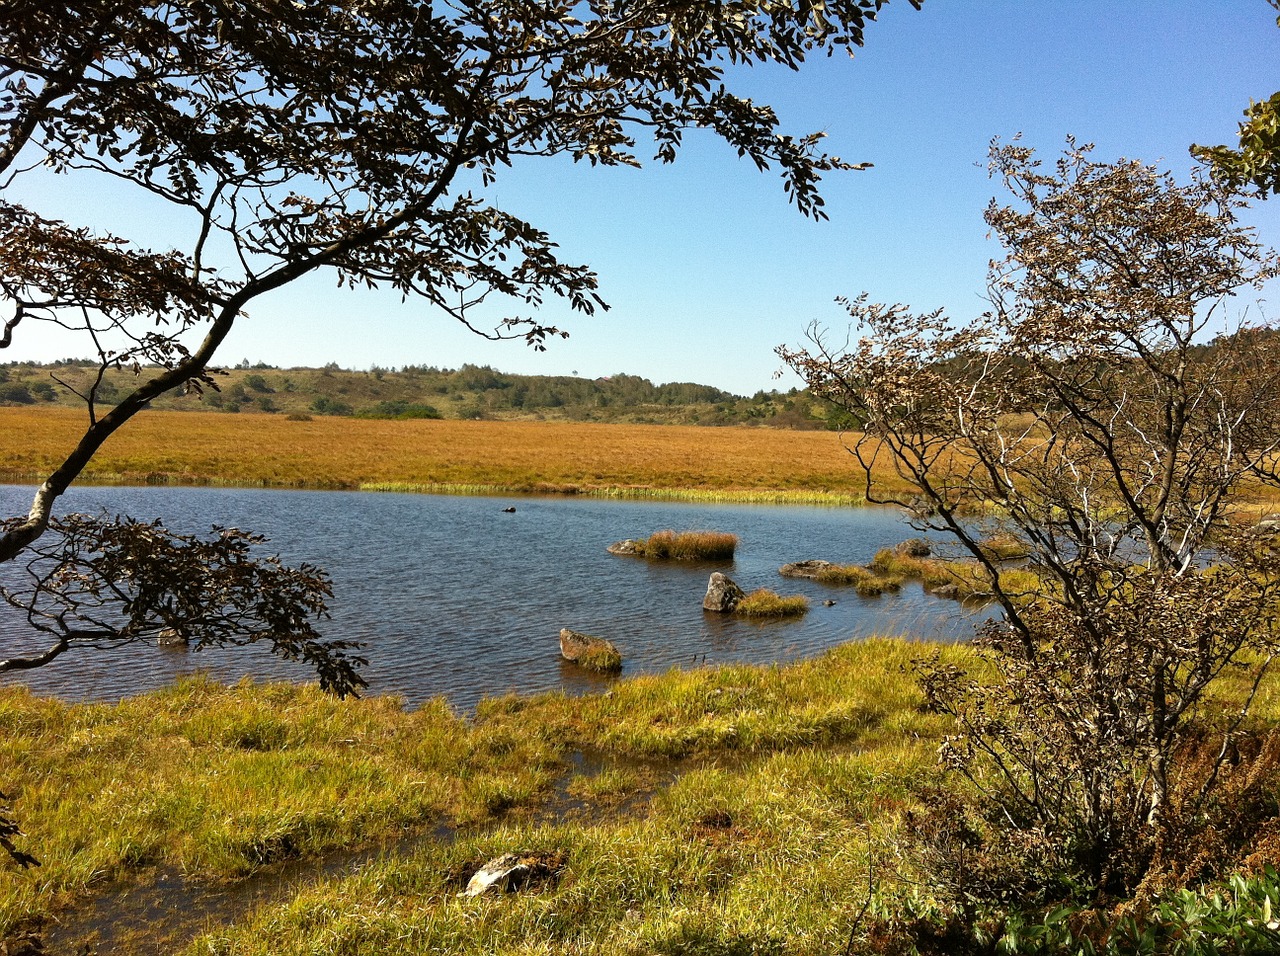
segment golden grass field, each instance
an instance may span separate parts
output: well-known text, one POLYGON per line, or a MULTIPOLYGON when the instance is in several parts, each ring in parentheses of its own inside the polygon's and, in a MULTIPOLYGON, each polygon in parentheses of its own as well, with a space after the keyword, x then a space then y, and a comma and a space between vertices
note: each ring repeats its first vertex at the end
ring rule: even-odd
MULTIPOLYGON (((326 417, 294 422, 278 415, 148 411, 129 423, 104 445, 81 477, 88 482, 227 484, 296 487, 442 491, 551 492, 639 494, 684 492, 709 497, 767 498, 776 491, 779 499, 859 503, 863 494, 862 474, 836 433, 763 429, 585 423, 434 420, 387 421, 326 417)), ((27 482, 42 480, 74 446, 83 429, 84 415, 64 408, 0 408, 0 480, 27 482)))

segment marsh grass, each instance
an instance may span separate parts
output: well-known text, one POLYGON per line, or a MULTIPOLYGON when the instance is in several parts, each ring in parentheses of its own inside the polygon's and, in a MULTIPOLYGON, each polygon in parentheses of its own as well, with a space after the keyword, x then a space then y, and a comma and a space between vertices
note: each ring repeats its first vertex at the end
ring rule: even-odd
MULTIPOLYGON (((927 590, 936 591, 942 590, 960 599, 985 599, 991 597, 991 582, 985 569, 975 560, 951 560, 932 557, 918 557, 899 553, 892 548, 886 548, 877 552, 869 566, 876 573, 891 577, 920 580, 927 590)), ((1022 568, 1004 568, 1000 571, 1002 584, 1009 593, 1032 595, 1038 592, 1043 585, 1033 570, 1022 568)))
POLYGON ((838 585, 852 585, 861 596, 874 596, 899 590, 903 580, 902 576, 878 573, 865 566, 857 565, 832 565, 821 570, 816 576, 816 580, 827 584, 838 585))
MULTIPOLYGON (((619 681, 608 693, 571 698, 561 693, 486 700, 471 721, 461 720, 437 700, 409 714, 392 698, 337 702, 306 686, 241 684, 227 688, 199 678, 115 705, 63 704, 14 689, 0 690, 0 764, 15 810, 44 866, 32 871, 0 870, 0 937, 99 885, 144 879, 152 867, 176 868, 195 879, 232 880, 282 859, 357 845, 439 822, 474 826, 550 800, 574 750, 601 752, 615 769, 571 791, 620 802, 638 785, 652 786, 652 775, 625 764, 628 757, 729 761, 695 801, 662 795, 663 817, 621 820, 600 833, 587 827, 551 841, 577 861, 571 879, 604 870, 617 874, 642 866, 649 901, 686 884, 684 843, 696 821, 717 810, 746 821, 751 800, 738 778, 759 758, 837 765, 853 749, 864 783, 885 774, 882 790, 932 762, 932 743, 944 729, 938 718, 920 711, 920 696, 903 665, 922 650, 907 642, 882 640, 841 647, 820 658, 786 667, 703 668, 619 681), (681 821, 678 837, 661 836, 671 820, 681 821)), ((488 852, 464 841, 462 850, 435 847, 425 861, 388 864, 399 882, 406 867, 428 867, 412 880, 429 879, 438 920, 462 919, 450 932, 464 933, 465 914, 455 912, 447 862, 488 852)), ((393 886, 332 917, 341 921, 374 911, 387 892, 405 912, 426 913, 393 886)), ((617 927, 573 909, 558 924, 563 932, 608 932, 617 927)), ((305 903, 295 901, 269 911, 266 923, 286 925, 305 903)), ((323 952, 328 915, 302 937, 323 952)), ((564 939, 543 929, 532 937, 549 953, 564 939)), ((615 881, 588 891, 596 902, 606 900, 615 881)), ((541 831, 529 831, 517 842, 537 848, 541 831)), ((706 897, 701 919, 712 920, 713 897, 706 897)), ((775 805, 773 826, 786 822, 783 805, 775 805)), ((946 659, 963 659, 961 649, 943 648, 946 659)), ((714 825, 696 832, 722 840, 714 825)), ((626 903, 622 897, 608 900, 610 913, 626 903)), ((465 946, 483 947, 483 932, 465 946)), ((359 880, 342 891, 363 893, 359 880)), ((695 868, 716 863, 695 857, 695 868)))
POLYGON ((393 698, 340 702, 305 686, 240 684, 230 688, 196 679, 115 705, 73 705, 35 698, 20 689, 0 689, 0 766, 30 844, 43 864, 37 871, 0 873, 0 938, 18 922, 98 883, 129 879, 149 867, 166 865, 205 879, 233 879, 280 860, 373 841, 409 827, 484 821, 501 809, 530 804, 546 793, 565 767, 563 753, 544 738, 498 727, 472 730, 439 700, 407 714, 393 698))
POLYGON ((809 599, 802 595, 782 596, 767 588, 761 588, 746 594, 734 609, 734 614, 754 618, 785 618, 802 616, 809 611, 809 599))
POLYGON ((711 561, 732 559, 739 540, 736 534, 712 531, 680 531, 664 530, 655 533, 643 541, 636 542, 640 554, 651 560, 696 560, 711 561))
POLYGON ((1031 554, 1027 545, 1021 538, 1014 534, 1006 532, 991 535, 980 542, 979 547, 988 557, 1001 561, 1009 561, 1025 559, 1031 554))
MULTIPOLYGON (((477 715, 476 728, 514 727, 618 755, 687 755, 685 770, 638 814, 584 816, 575 825, 508 825, 363 867, 360 872, 303 889, 286 905, 265 909, 234 929, 212 933, 190 946, 187 953, 258 956, 269 953, 538 954, 802 954, 842 952, 853 922, 869 891, 867 872, 874 868, 877 893, 892 895, 917 876, 906 861, 893 858, 935 775, 936 744, 946 725, 921 709, 919 696, 903 666, 923 649, 899 640, 845 646, 815 660, 783 668, 722 667, 624 680, 606 694, 573 699, 560 694, 486 701, 477 715), (471 872, 492 857, 514 850, 564 853, 561 878, 522 893, 472 899, 456 897, 471 872)), ((576 796, 617 801, 642 779, 623 768, 570 785, 576 796)), ((938 651, 956 662, 968 659, 962 648, 938 651)))
POLYGON ((594 643, 575 660, 579 666, 596 673, 609 674, 616 674, 622 670, 623 660, 621 654, 613 644, 607 641, 601 640, 594 643))
MULTIPOLYGON (((841 442, 829 432, 598 423, 346 419, 320 415, 311 421, 288 421, 283 415, 150 411, 134 420, 99 451, 81 479, 90 482, 201 484, 412 491, 476 494, 575 494, 621 498, 843 505, 862 504, 861 483, 841 442)), ((58 407, 0 407, 0 429, 8 439, 0 449, 0 479, 39 482, 66 457, 84 429, 84 414, 58 407)), ((901 481, 886 469, 882 480, 901 491, 901 481)))

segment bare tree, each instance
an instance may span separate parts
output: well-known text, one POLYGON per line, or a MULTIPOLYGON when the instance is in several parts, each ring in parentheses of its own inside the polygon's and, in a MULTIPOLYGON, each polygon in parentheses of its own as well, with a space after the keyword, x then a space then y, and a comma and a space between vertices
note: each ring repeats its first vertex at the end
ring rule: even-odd
MULTIPOLYGON (((1147 868, 1171 820, 1169 805, 1189 727, 1206 713, 1206 689, 1221 674, 1249 664, 1255 689, 1277 651, 1277 564, 1269 536, 1243 532, 1258 516, 1247 509, 1251 489, 1277 483, 1276 454, 1280 441, 1280 336, 1223 314, 1233 294, 1276 275, 1276 263, 1234 219, 1240 203, 1227 188, 1202 175, 1185 186, 1139 162, 1099 163, 1073 142, 1050 170, 1017 142, 992 146, 990 168, 1014 196, 1012 205, 991 204, 984 218, 1007 252, 989 273, 991 311, 965 327, 952 327, 940 312, 923 315, 859 298, 845 304, 864 336, 849 349, 834 349, 815 327, 810 350, 779 350, 815 391, 865 425, 850 446, 865 473, 868 499, 905 506, 921 527, 949 532, 980 567, 1005 614, 978 642, 1001 679, 992 685, 951 669, 925 668, 924 685, 932 704, 958 718, 961 734, 947 745, 948 760, 990 795, 1007 825, 1043 836, 1071 857, 1078 876, 1099 886, 1131 885, 1147 868), (980 544, 989 523, 1019 538, 1038 583, 1032 587, 980 544), (917 490, 911 495, 884 494, 871 479, 877 464, 889 464, 917 490)), ((1238 726, 1253 696, 1246 689, 1242 706, 1216 729, 1224 743, 1238 726)), ((1179 804, 1179 820, 1203 806, 1206 789, 1179 804)))

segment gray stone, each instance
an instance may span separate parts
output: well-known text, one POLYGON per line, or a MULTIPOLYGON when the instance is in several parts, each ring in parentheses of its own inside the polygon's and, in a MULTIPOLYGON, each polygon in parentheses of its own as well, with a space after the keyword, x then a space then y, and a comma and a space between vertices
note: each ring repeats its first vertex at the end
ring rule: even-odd
POLYGON ((703 608, 707 610, 724 613, 732 612, 745 595, 744 591, 734 582, 721 572, 713 572, 710 576, 708 587, 703 603, 703 608))
POLYGON ((465 890, 458 896, 475 897, 490 892, 515 892, 557 879, 565 867, 566 855, 562 850, 506 853, 489 861, 471 877, 465 890))
POLYGON ((811 559, 783 565, 778 571, 782 576, 812 579, 816 578, 825 570, 834 566, 831 562, 819 559, 811 559))
POLYGON ((190 640, 188 636, 184 633, 175 628, 165 628, 158 633, 157 638, 157 646, 161 647, 176 648, 185 648, 189 646, 190 640))
POLYGON ((530 873, 529 865, 523 862, 518 854, 506 853, 488 862, 471 877, 464 892, 458 895, 472 897, 481 895, 491 890, 502 892, 513 890, 526 881, 530 873))
POLYGON ((619 555, 639 555, 644 553, 641 547, 634 539, 627 539, 608 546, 607 551, 612 554, 619 555))
POLYGON ((561 654, 567 660, 587 669, 604 673, 613 673, 622 669, 622 656, 614 644, 608 640, 563 628, 559 636, 561 654))
POLYGON ((911 538, 900 543, 894 547, 894 553, 898 555, 912 557, 927 557, 931 555, 931 547, 928 541, 920 538, 911 538))

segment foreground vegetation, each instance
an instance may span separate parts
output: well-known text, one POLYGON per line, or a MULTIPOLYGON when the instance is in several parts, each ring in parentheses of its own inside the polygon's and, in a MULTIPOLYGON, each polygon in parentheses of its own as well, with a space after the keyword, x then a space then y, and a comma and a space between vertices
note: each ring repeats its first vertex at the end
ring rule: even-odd
MULTIPOLYGON (((44 866, 0 873, 0 939, 36 929, 49 915, 118 883, 146 882, 175 869, 194 881, 235 881, 270 872, 283 860, 423 833, 357 872, 322 878, 191 944, 186 953, 832 953, 867 952, 963 952, 961 924, 991 934, 1060 940, 1071 926, 965 913, 931 891, 916 832, 938 816, 937 746, 951 728, 948 719, 926 710, 908 665, 930 649, 903 641, 878 640, 843 646, 816 660, 790 666, 705 668, 621 681, 608 693, 576 698, 560 694, 487 700, 465 721, 437 701, 409 714, 390 698, 337 702, 309 688, 284 685, 224 687, 199 679, 115 705, 75 705, 34 698, 18 688, 0 691, 0 746, 15 810, 44 866), (480 863, 512 850, 549 854, 561 864, 551 880, 515 895, 460 900, 456 895, 480 863), (429 835, 441 823, 458 830, 453 841, 429 835)), ((1224 888, 1243 918, 1256 916, 1276 884, 1258 862, 1245 893, 1224 888)), ((1280 696, 1272 681, 1254 706, 1261 726, 1280 721, 1280 696)), ((967 648, 936 648, 944 664, 976 665, 967 648)), ((1149 928, 1145 912, 1129 909, 1126 927, 1149 928)), ((1203 925, 1226 918, 1206 902, 1203 925)), ((1175 908, 1183 916, 1203 904, 1184 901, 1175 908)), ((1244 689, 1227 682, 1220 691, 1229 699, 1244 689)))

